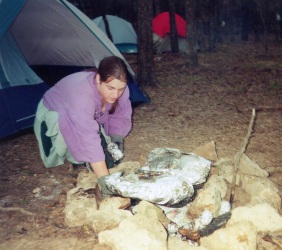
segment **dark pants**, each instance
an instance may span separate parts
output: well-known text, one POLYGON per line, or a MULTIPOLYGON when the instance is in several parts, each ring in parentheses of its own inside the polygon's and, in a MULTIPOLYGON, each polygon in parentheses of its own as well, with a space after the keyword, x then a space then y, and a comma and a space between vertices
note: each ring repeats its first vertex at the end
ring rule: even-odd
POLYGON ((105 158, 106 164, 108 169, 113 168, 115 164, 119 163, 118 162, 114 162, 114 160, 111 155, 108 151, 107 146, 108 145, 105 138, 102 133, 100 133, 101 143, 102 146, 105 154, 105 158))

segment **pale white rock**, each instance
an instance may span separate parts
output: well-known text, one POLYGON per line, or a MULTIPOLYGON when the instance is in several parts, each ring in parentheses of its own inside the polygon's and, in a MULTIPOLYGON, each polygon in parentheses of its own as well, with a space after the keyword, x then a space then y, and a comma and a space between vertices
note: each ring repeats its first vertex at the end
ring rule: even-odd
POLYGON ((91 202, 75 201, 70 204, 66 206, 64 210, 65 214, 65 223, 70 227, 72 227, 81 226, 85 224, 89 224, 89 222, 88 218, 90 214, 96 211, 94 201, 92 205, 91 202))
POLYGON ((35 194, 40 193, 41 192, 41 188, 37 187, 39 188, 35 188, 32 192, 35 194))
MULTIPOLYGON (((236 184, 239 185, 241 175, 244 174, 252 175, 262 177, 268 177, 269 173, 263 169, 259 167, 259 165, 250 159, 247 155, 243 154, 240 161, 238 168, 238 172, 236 178, 236 184)), ((217 167, 219 175, 220 175, 230 183, 232 183, 232 181, 234 170, 234 159, 228 158, 222 158, 213 164, 217 167)))
POLYGON ((221 196, 221 198, 224 198, 227 192, 227 186, 225 182, 223 177, 218 175, 211 175, 208 179, 204 186, 204 189, 211 189, 218 190, 220 192, 221 196))
POLYGON ((77 182, 76 186, 82 188, 86 190, 93 188, 94 189, 98 183, 96 175, 85 170, 86 171, 81 171, 78 173, 77 182))
POLYGON ((206 226, 206 225, 210 224, 211 220, 212 222, 213 217, 212 213, 208 210, 204 210, 202 214, 200 215, 199 219, 202 225, 206 226))
POLYGON ((131 200, 128 198, 126 198, 114 196, 107 199, 102 200, 99 206, 99 210, 107 210, 112 211, 118 209, 123 209, 129 207, 131 204, 131 200))
POLYGON ((242 184, 242 188, 250 195, 251 199, 250 204, 254 205, 259 203, 263 203, 266 202, 270 204, 277 210, 279 210, 281 205, 281 198, 278 193, 278 191, 279 191, 277 187, 269 178, 261 177, 246 175, 242 175, 241 178, 242 184))
POLYGON ((239 170, 240 174, 245 174, 252 175, 260 177, 268 177, 269 175, 269 173, 265 170, 260 167, 257 163, 252 160, 245 154, 243 154, 240 160, 239 166, 239 170))
POLYGON ((274 231, 281 230, 282 228, 282 218, 278 212, 271 205, 267 203, 261 203, 251 207, 238 207, 233 209, 231 218, 228 220, 227 225, 232 225, 236 223, 236 222, 248 220, 252 222, 256 227, 258 232, 259 231, 268 231, 272 232, 274 231))
POLYGON ((163 210, 155 205, 149 202, 145 201, 140 201, 136 208, 136 213, 140 215, 142 215, 148 218, 153 218, 159 220, 166 228, 170 222, 163 210))
POLYGON ((211 141, 193 150, 192 152, 204 158, 214 162, 218 160, 218 158, 216 150, 215 142, 213 141, 211 141))
POLYGON ((170 223, 169 225, 168 223, 167 229, 168 233, 175 236, 178 235, 178 231, 179 227, 176 223, 170 223))
MULTIPOLYGON (((214 164, 218 171, 218 175, 222 176, 227 182, 232 183, 232 181, 234 170, 234 163, 233 159, 227 158, 221 158, 216 162, 214 164)), ((236 179, 236 185, 239 185, 240 182, 239 181, 240 179, 239 174, 237 174, 236 179)))
POLYGON ((98 207, 95 196, 96 195, 87 193, 84 189, 77 187, 78 188, 71 189, 67 194, 67 199, 66 206, 64 210, 65 216, 65 223, 70 227, 80 226, 88 223, 88 215, 98 210, 98 207))
POLYGON ((240 249, 245 250, 256 250, 257 240, 257 234, 256 227, 249 221, 240 221, 230 226, 216 230, 214 233, 206 237, 201 237, 201 246, 206 248, 210 250, 236 250, 240 249))
POLYGON ((194 220, 187 215, 188 209, 189 209, 189 205, 186 206, 177 208, 170 208, 162 206, 159 207, 164 211, 164 212, 167 218, 178 225, 178 227, 183 227, 188 229, 192 229, 194 224, 194 220))
POLYGON ((161 223, 157 219, 153 218, 147 218, 143 215, 135 215, 122 221, 121 222, 118 227, 112 230, 107 230, 102 232, 98 234, 99 244, 105 244, 111 247, 116 250, 145 250, 167 250, 167 233, 165 229, 161 223))
POLYGON ((192 229, 197 230, 199 230, 203 228, 208 225, 212 221, 213 217, 212 213, 208 210, 204 210, 202 214, 198 218, 194 220, 194 228, 192 229))
POLYGON ((221 206, 221 195, 220 191, 211 189, 202 189, 204 190, 199 190, 195 198, 192 202, 189 208, 188 213, 188 214, 192 216, 192 218, 197 218, 201 215, 204 210, 209 210, 213 215, 213 217, 218 217, 221 206))
POLYGON ((103 231, 112 229, 118 226, 121 221, 130 217, 133 216, 131 212, 127 210, 116 209, 112 211, 108 210, 99 210, 92 213, 87 216, 88 221, 91 225, 95 233, 97 234, 103 231))
POLYGON ((168 239, 168 250, 209 250, 209 249, 200 245, 201 246, 196 246, 190 245, 188 241, 184 241, 178 238, 179 237, 169 236, 168 239))
POLYGON ((220 215, 224 214, 230 211, 231 209, 231 204, 227 201, 223 200, 221 203, 221 207, 219 212, 219 216, 220 215))

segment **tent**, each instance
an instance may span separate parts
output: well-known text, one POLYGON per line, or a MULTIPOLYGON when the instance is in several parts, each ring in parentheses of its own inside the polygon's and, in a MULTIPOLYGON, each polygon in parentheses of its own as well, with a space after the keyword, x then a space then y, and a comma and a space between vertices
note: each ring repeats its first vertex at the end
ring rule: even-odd
MULTIPOLYGON (((170 17, 169 12, 164 12, 156 16, 152 21, 152 25, 153 37, 154 49, 155 53, 160 54, 166 52, 170 52, 171 50, 170 35, 170 17)), ((182 52, 189 54, 189 47, 187 39, 186 25, 186 21, 180 16, 177 14, 175 14, 175 18, 177 31, 178 35, 178 43, 179 51, 182 52)))
MULTIPOLYGON (((49 87, 61 78, 68 74, 83 69, 96 67, 105 56, 115 55, 124 59, 122 55, 114 45, 100 29, 86 16, 74 6, 65 0, 0 0, 0 21, 1 25, 0 30, 0 138, 13 134, 25 128, 32 127, 38 102, 49 87)), ((149 100, 142 90, 137 84, 134 78, 134 72, 126 61, 131 78, 128 84, 130 91, 130 98, 133 106, 142 103, 148 102, 149 100)))
MULTIPOLYGON (((152 21, 152 28, 153 32, 160 36, 160 37, 164 37, 167 33, 170 33, 170 17, 169 12, 163 12, 155 17, 152 21)), ((176 24, 177 32, 179 36, 185 37, 187 36, 186 27, 186 22, 182 17, 177 14, 175 14, 175 20, 176 24)))
MULTIPOLYGON (((171 50, 171 39, 169 34, 167 34, 163 37, 161 37, 158 35, 154 33, 153 32, 153 36, 154 52, 157 54, 161 54, 165 52, 170 52, 171 50)), ((189 50, 189 45, 187 39, 184 37, 178 36, 178 44, 179 52, 181 52, 189 54, 190 48, 189 50)))
POLYGON ((109 28, 108 31, 111 34, 107 35, 112 38, 112 41, 117 48, 118 48, 120 52, 129 53, 137 53, 137 36, 135 31, 131 23, 117 16, 109 15, 104 15, 106 16, 101 16, 94 19, 93 20, 94 23, 106 34, 107 34, 107 29, 106 30, 107 23, 109 28))

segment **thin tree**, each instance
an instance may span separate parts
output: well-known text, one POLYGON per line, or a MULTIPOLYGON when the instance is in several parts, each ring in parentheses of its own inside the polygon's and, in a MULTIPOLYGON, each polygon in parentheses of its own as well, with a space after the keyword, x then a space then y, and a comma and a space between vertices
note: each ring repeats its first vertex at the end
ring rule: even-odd
POLYGON ((256 3, 258 7, 259 16, 263 27, 263 34, 264 46, 266 56, 268 53, 268 43, 267 34, 266 21, 263 12, 263 4, 264 2, 265 13, 268 14, 269 12, 269 2, 267 1, 261 1, 255 0, 256 3))
POLYGON ((209 19, 209 30, 208 28, 209 35, 208 40, 209 48, 208 46, 209 51, 215 51, 216 49, 216 39, 217 27, 216 22, 217 18, 218 0, 209 0, 209 11, 208 15, 209 19))
POLYGON ((157 79, 155 74, 154 65, 153 43, 152 34, 152 27, 153 5, 153 0, 149 0, 145 1, 143 0, 138 0, 137 5, 137 30, 138 56, 137 54, 138 67, 137 80, 140 85, 157 86, 157 79))
POLYGON ((179 49, 178 40, 178 36, 176 24, 175 15, 175 5, 174 0, 168 0, 170 25, 170 34, 171 52, 174 53, 178 53, 179 49))
POLYGON ((185 8, 185 18, 187 25, 187 33, 189 49, 189 53, 187 56, 187 65, 190 67, 195 67, 199 65, 198 61, 197 46, 197 39, 196 22, 195 18, 196 8, 196 1, 198 0, 183 0, 185 8))
POLYGON ((159 15, 161 11, 160 4, 160 0, 153 0, 154 6, 154 16, 155 16, 159 15))

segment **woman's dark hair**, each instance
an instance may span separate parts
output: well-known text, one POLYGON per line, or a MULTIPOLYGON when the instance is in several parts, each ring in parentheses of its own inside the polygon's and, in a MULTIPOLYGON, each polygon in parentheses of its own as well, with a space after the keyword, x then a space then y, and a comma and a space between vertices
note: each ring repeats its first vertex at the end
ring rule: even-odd
POLYGON ((97 72, 100 76, 101 81, 106 83, 113 80, 113 79, 117 79, 123 82, 127 83, 128 79, 128 72, 127 67, 124 61, 120 58, 116 56, 110 56, 105 58, 100 62, 100 63, 98 67, 97 72))
MULTIPOLYGON (((102 60, 101 61, 97 70, 97 72, 100 76, 101 81, 106 83, 116 79, 121 81, 127 83, 128 79, 128 72, 127 67, 124 61, 120 58, 116 56, 111 56, 107 57, 102 60)), ((109 114, 113 114, 114 113, 116 109, 118 104, 118 99, 112 106, 111 111, 110 109, 109 114)))

